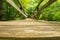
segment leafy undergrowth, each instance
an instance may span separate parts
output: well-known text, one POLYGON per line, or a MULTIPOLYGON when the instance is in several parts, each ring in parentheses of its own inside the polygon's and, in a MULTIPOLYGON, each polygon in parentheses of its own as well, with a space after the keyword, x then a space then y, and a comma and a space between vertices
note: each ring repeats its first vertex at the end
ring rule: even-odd
POLYGON ((40 16, 40 19, 51 21, 60 21, 60 3, 56 2, 56 3, 52 5, 44 10, 42 16, 40 16))

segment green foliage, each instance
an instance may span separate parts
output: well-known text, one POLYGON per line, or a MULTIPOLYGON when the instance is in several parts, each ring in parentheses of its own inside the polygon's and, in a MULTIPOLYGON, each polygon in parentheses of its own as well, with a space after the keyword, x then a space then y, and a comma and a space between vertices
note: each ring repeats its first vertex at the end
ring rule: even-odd
POLYGON ((43 11, 42 17, 39 18, 47 20, 52 21, 60 21, 60 3, 56 2, 56 3, 47 8, 43 11))
MULTIPOLYGON (((40 15, 40 19, 44 20, 53 21, 60 21, 60 0, 59 0, 47 8, 42 11, 43 14, 40 15)), ((3 3, 3 19, 1 20, 10 20, 17 19, 15 20, 24 19, 22 17, 24 16, 22 15, 15 9, 9 4, 4 0, 3 3), (18 13, 18 14, 17 15, 17 13, 18 13)), ((19 3, 21 1, 22 4, 27 15, 30 16, 31 16, 32 13, 36 7, 39 1, 36 0, 19 0, 19 3)), ((13 0, 18 7, 20 7, 20 5, 18 4, 17 0, 13 0)), ((43 1, 40 7, 45 4, 48 0, 44 0, 44 3, 43 1)))
POLYGON ((4 1, 3 6, 3 19, 1 20, 11 20, 15 19, 14 16, 17 12, 17 10, 15 9, 9 4, 4 0, 3 3, 4 1))

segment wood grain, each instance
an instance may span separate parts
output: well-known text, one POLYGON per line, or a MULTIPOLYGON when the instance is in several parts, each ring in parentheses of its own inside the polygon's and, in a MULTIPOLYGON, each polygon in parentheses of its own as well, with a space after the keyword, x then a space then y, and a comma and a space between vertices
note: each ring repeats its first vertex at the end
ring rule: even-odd
POLYGON ((27 20, 23 20, 9 21, 0 21, 0 37, 19 37, 23 38, 30 37, 28 38, 33 37, 60 37, 60 23, 58 22, 48 21, 44 21, 40 20, 42 21, 38 21, 31 19, 25 19, 27 20))

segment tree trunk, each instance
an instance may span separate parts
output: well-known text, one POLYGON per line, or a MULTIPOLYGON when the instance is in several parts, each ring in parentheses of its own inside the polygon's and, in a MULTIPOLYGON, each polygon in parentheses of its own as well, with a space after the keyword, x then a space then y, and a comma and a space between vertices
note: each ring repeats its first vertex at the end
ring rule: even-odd
POLYGON ((34 11, 37 11, 35 12, 37 13, 33 12, 32 17, 33 18, 39 19, 39 17, 42 13, 43 10, 49 6, 56 1, 58 0, 49 0, 46 4, 39 8, 40 4, 45 0, 41 0, 38 4, 34 11))
POLYGON ((2 10, 3 2, 4 1, 0 0, 0 20, 2 20, 2 10))
POLYGON ((39 9, 37 12, 37 19, 39 19, 39 15, 40 16, 42 11, 53 3, 57 1, 58 0, 49 0, 47 3, 40 8, 39 9))

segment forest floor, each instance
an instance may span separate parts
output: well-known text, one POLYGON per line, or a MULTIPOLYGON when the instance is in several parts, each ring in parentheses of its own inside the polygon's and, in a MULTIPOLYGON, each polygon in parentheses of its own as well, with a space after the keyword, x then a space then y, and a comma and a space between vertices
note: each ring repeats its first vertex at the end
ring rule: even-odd
POLYGON ((0 21, 0 37, 15 37, 20 38, 18 37, 23 38, 25 38, 30 37, 28 38, 33 37, 60 37, 60 22, 56 22, 46 21, 41 21, 43 20, 39 21, 31 19, 25 19, 27 20, 23 20, 9 21, 0 21))

